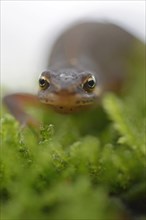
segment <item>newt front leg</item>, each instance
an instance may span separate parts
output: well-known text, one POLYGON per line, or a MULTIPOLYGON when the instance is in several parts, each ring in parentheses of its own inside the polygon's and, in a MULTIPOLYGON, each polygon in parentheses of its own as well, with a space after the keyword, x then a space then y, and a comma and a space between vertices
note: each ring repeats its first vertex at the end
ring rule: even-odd
POLYGON ((34 106, 39 107, 41 105, 37 97, 37 96, 29 94, 21 93, 17 93, 15 94, 7 95, 3 98, 3 102, 4 104, 10 112, 20 123, 20 124, 24 126, 27 125, 34 128, 39 127, 40 123, 39 121, 32 116, 27 113, 26 114, 25 107, 28 106, 34 106))

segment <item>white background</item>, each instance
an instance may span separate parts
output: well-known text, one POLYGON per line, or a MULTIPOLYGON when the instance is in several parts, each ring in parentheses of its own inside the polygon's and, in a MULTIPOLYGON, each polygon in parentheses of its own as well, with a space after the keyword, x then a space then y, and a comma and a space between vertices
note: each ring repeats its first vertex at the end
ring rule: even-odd
POLYGON ((126 1, 121 1, 2 1, 1 4, 1 74, 1 86, 8 92, 16 91, 33 92, 37 92, 37 79, 41 72, 46 69, 47 65, 49 50, 53 42, 62 29, 73 21, 80 19, 85 20, 103 20, 112 21, 115 23, 119 24, 133 33, 142 40, 144 41, 145 37, 145 1, 126 1))

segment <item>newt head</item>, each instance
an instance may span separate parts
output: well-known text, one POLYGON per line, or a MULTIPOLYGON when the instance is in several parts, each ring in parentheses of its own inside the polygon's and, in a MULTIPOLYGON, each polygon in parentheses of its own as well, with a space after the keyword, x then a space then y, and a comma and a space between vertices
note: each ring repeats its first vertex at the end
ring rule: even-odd
POLYGON ((57 70, 53 70, 51 69, 43 72, 40 77, 39 80, 39 85, 40 89, 38 93, 38 97, 41 102, 47 104, 51 107, 57 111, 61 113, 71 113, 87 107, 91 106, 96 103, 96 102, 99 98, 101 93, 100 85, 99 84, 99 80, 95 74, 89 71, 85 71, 77 70, 73 68, 64 68, 66 69, 57 70))

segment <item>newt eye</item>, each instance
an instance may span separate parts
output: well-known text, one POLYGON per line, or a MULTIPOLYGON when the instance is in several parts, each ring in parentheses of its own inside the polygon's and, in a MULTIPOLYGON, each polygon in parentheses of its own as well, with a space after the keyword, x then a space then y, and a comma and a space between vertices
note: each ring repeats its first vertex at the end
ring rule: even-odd
POLYGON ((46 77, 42 76, 41 78, 40 76, 39 82, 39 86, 43 89, 45 89, 49 87, 50 86, 50 82, 49 81, 46 77))
POLYGON ((83 84, 83 89, 87 91, 87 92, 91 92, 95 87, 96 85, 96 81, 94 76, 89 76, 91 77, 87 78, 83 84))

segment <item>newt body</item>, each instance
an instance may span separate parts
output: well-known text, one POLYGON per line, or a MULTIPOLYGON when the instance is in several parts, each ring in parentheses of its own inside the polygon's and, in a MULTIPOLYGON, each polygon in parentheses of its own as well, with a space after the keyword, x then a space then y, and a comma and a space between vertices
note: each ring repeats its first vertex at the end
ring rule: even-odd
POLYGON ((83 23, 72 26, 61 35, 53 46, 51 55, 49 61, 49 66, 47 70, 42 73, 39 79, 40 88, 38 93, 38 97, 28 94, 15 94, 4 96, 4 103, 12 113, 21 123, 25 122, 29 124, 33 121, 31 116, 27 115, 23 109, 27 99, 31 105, 35 104, 36 105, 41 102, 61 113, 70 113, 84 109, 87 107, 92 106, 99 102, 103 94, 107 91, 114 91, 119 92, 126 77, 126 60, 129 53, 131 53, 134 43, 138 40, 128 32, 113 24, 107 23, 90 22, 88 23, 83 23))
POLYGON ((126 73, 126 58, 132 46, 134 39, 134 37, 116 25, 105 23, 85 23, 83 24, 79 24, 72 27, 62 34, 54 45, 50 58, 48 70, 43 73, 40 78, 46 80, 46 85, 42 86, 38 94, 40 101, 49 105, 59 112, 68 113, 85 108, 85 107, 90 106, 98 102, 102 95, 107 90, 119 90, 124 80, 126 73))

